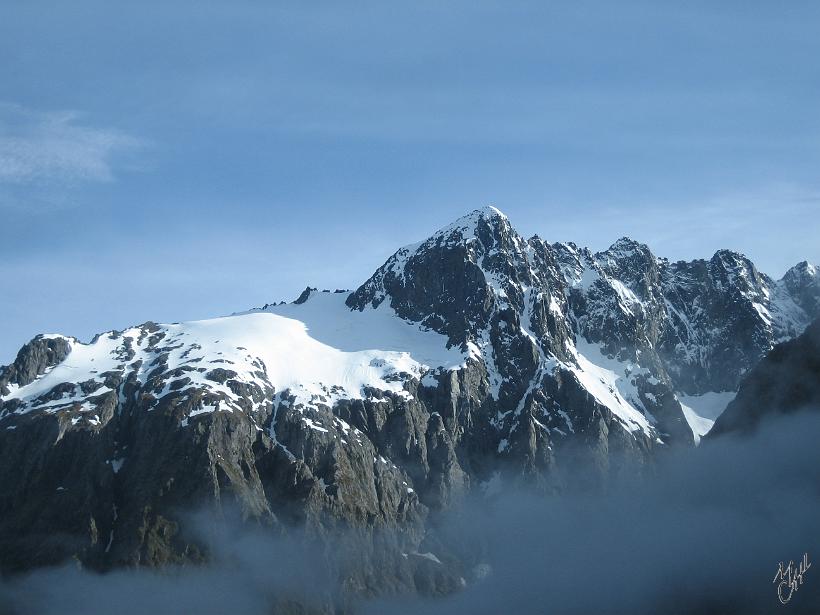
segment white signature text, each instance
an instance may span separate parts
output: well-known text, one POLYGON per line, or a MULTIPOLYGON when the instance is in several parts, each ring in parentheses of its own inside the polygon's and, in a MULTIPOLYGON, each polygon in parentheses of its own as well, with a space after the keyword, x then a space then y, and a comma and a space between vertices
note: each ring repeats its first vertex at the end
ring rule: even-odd
POLYGON ((803 583, 803 577, 806 572, 811 566, 807 553, 804 553, 802 560, 797 564, 790 560, 787 566, 780 562, 777 572, 772 583, 777 583, 777 592, 779 600, 784 605, 788 603, 793 595, 803 583))

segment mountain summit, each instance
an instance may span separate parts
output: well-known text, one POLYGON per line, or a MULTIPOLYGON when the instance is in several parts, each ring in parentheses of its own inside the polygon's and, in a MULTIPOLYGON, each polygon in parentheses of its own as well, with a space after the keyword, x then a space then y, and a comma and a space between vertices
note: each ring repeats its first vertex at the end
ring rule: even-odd
POLYGON ((625 237, 598 254, 572 244, 522 238, 499 210, 489 207, 468 214, 416 244, 401 248, 352 293, 306 290, 297 301, 210 320, 177 324, 148 323, 99 335, 87 345, 64 335, 37 335, 0 374, 0 569, 11 572, 74 558, 93 568, 191 561, 201 556, 181 528, 180 511, 208 504, 218 508, 233 502, 248 516, 276 526, 344 524, 371 537, 352 584, 363 587, 453 588, 468 572, 436 568, 428 558, 405 556, 432 550, 426 517, 469 494, 489 498, 503 485, 534 484, 549 492, 566 488, 579 455, 596 468, 589 480, 602 481, 626 468, 647 467, 664 449, 694 445, 733 395, 744 375, 777 343, 797 336, 817 314, 820 297, 817 269, 804 262, 775 282, 740 254, 721 249, 709 260, 670 262, 654 255, 646 245, 625 237), (388 539, 367 532, 389 528, 388 539))

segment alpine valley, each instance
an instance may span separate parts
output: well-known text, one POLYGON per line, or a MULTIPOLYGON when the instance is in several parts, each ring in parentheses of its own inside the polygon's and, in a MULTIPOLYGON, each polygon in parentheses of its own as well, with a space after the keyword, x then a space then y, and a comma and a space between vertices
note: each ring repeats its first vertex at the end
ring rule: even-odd
POLYGON ((36 335, 0 373, 0 573, 11 575, 72 560, 91 570, 202 564, 209 560, 209 548, 186 528, 190 511, 236 512, 244 521, 280 537, 305 530, 319 545, 335 534, 351 536, 350 555, 333 568, 335 589, 318 590, 320 610, 333 611, 340 595, 362 597, 402 594, 440 595, 457 592, 483 575, 481 568, 438 535, 435 518, 465 501, 487 501, 524 486, 550 498, 575 488, 581 465, 584 483, 598 489, 624 473, 652 473, 664 454, 697 446, 754 368, 775 346, 799 336, 820 314, 820 277, 814 265, 799 262, 777 282, 761 272, 743 255, 723 249, 707 260, 674 263, 653 254, 646 245, 625 237, 598 254, 574 244, 521 238, 503 213, 489 206, 462 217, 421 242, 400 249, 354 291, 306 289, 294 302, 273 304, 213 320, 166 324, 147 323, 101 334, 88 343, 57 334, 36 335))

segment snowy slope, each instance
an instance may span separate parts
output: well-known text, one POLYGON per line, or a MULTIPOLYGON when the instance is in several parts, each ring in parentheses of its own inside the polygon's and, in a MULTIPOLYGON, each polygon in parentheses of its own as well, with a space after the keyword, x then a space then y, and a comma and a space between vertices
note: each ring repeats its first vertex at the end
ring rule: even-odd
POLYGON ((579 366, 571 368, 586 389, 592 393, 597 400, 609 408, 623 423, 631 431, 641 430, 647 433, 651 433, 650 419, 639 408, 643 408, 637 389, 633 382, 633 377, 644 370, 640 366, 611 359, 602 353, 600 347, 578 339, 576 358, 579 366))
POLYGON ((241 383, 266 383, 278 392, 287 390, 303 404, 322 403, 331 405, 340 399, 361 398, 366 387, 403 393, 402 377, 418 379, 431 368, 453 369, 463 365, 465 358, 459 350, 446 348, 447 338, 394 317, 388 306, 363 313, 349 310, 344 304, 344 294, 316 293, 306 302, 221 318, 176 324, 159 325, 149 332, 144 326, 101 335, 89 345, 70 339, 71 352, 64 361, 30 384, 12 390, 2 401, 19 400, 18 413, 40 410, 52 412, 79 404, 84 411, 94 410, 88 399, 114 391, 103 384, 108 373, 116 371, 133 372, 140 383, 145 384, 158 356, 163 355, 167 373, 183 370, 179 378, 169 378, 161 390, 154 392, 157 401, 175 389, 174 383, 184 379, 184 387, 201 386, 221 395, 223 401, 202 407, 202 411, 239 410, 238 395, 227 386, 208 377, 209 370, 219 367, 237 372, 233 379, 241 383), (163 336, 161 347, 151 346, 151 336, 163 336), (66 390, 62 393, 45 396, 61 383, 66 390), (85 387, 65 383, 88 383, 85 387))
POLYGON ((700 438, 708 433, 717 418, 735 396, 735 392, 711 392, 700 395, 687 395, 679 393, 678 397, 686 418, 696 437, 696 442, 699 442, 700 438))

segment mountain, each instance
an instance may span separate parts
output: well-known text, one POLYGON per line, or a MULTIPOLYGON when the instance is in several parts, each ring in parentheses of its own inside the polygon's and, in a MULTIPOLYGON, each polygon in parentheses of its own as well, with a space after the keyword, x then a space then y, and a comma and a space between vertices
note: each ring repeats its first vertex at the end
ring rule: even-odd
POLYGON ((506 486, 524 484, 550 493, 571 487, 580 461, 591 468, 582 479, 604 485, 610 476, 649 468, 668 448, 693 446, 736 391, 741 380, 776 343, 798 336, 818 311, 818 270, 803 262, 775 282, 739 253, 721 250, 708 261, 672 262, 654 256, 648 247, 625 237, 598 254, 572 244, 522 238, 498 209, 486 208, 468 214, 421 242, 400 249, 354 292, 306 290, 294 303, 267 306, 227 317, 187 323, 145 324, 99 335, 87 344, 63 335, 37 335, 0 374, 0 571, 13 572, 74 558, 94 569, 207 560, 208 554, 185 530, 184 510, 238 506, 243 516, 281 532, 306 525, 323 534, 342 527, 359 535, 361 548, 345 583, 355 591, 419 591, 430 594, 452 592, 473 574, 437 544, 430 516, 469 496, 493 497, 506 486))
POLYGON ((778 345, 752 370, 742 382, 736 397, 718 418, 709 434, 710 439, 729 433, 741 433, 753 431, 762 420, 783 414, 789 414, 801 411, 820 411, 820 318, 797 338, 778 345))
POLYGON ((805 260, 790 269, 779 283, 812 320, 820 317, 820 275, 818 275, 818 268, 805 260))

